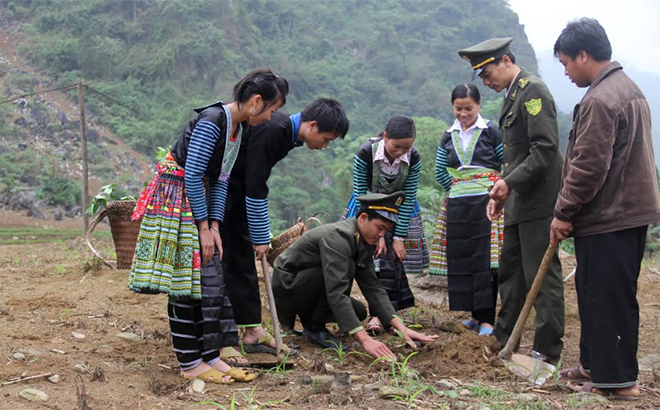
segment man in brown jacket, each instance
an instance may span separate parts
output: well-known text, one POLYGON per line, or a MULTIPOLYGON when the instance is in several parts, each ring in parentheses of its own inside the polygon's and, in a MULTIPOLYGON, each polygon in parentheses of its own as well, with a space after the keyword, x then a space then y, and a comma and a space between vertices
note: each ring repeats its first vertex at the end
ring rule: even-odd
POLYGON ((636 399, 640 394, 637 386, 638 366, 636 356, 638 344, 639 312, 636 291, 648 225, 660 221, 660 207, 651 136, 651 117, 648 104, 641 90, 623 71, 619 63, 610 61, 611 47, 604 29, 596 20, 584 18, 568 24, 554 45, 554 54, 565 67, 565 74, 579 87, 590 87, 581 102, 574 108, 573 123, 563 169, 563 183, 555 206, 550 238, 553 244, 571 235, 575 237, 577 268, 575 279, 581 325, 580 364, 574 368, 563 370, 559 375, 574 382, 586 381, 572 384, 576 390, 592 392, 620 399, 636 399))

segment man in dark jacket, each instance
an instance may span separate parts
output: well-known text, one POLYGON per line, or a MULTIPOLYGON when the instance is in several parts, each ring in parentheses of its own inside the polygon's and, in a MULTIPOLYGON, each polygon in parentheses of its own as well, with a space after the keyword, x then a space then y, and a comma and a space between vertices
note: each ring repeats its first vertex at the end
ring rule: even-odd
POLYGON ((550 239, 553 243, 574 235, 577 264, 575 281, 581 325, 580 364, 575 368, 563 370, 559 375, 572 381, 587 380, 584 384, 572 384, 576 390, 592 392, 623 399, 636 399, 640 394, 637 386, 638 366, 636 356, 638 344, 639 310, 636 296, 638 279, 645 246, 647 226, 660 220, 660 207, 652 144, 650 109, 642 91, 624 72, 619 62, 611 62, 611 47, 604 28, 594 19, 583 18, 568 24, 554 45, 554 54, 565 67, 565 73, 577 87, 590 87, 581 102, 574 108, 573 123, 563 169, 563 183, 554 210, 550 239))
MULTIPOLYGON (((491 200, 488 206, 488 216, 492 219, 500 215, 504 207, 504 235, 498 277, 501 305, 495 325, 494 335, 502 345, 506 344, 524 304, 526 295, 532 284, 549 243, 548 237, 554 203, 560 186, 561 170, 561 157, 558 151, 558 129, 554 99, 545 85, 539 78, 518 67, 509 46, 513 38, 488 40, 460 51, 459 55, 470 62, 476 74, 481 77, 484 84, 498 92, 506 91, 499 122, 503 138, 504 159, 501 180, 497 181, 490 192, 491 200)), ((563 348, 564 320, 564 306, 563 285, 559 258, 555 252, 546 278, 534 304, 536 315, 534 322, 536 331, 531 355, 553 363, 558 360, 563 348)))
MULTIPOLYGON (((243 350, 248 353, 263 352, 275 354, 275 339, 261 326, 261 305, 258 279, 255 264, 255 253, 258 260, 268 251, 270 242, 270 227, 268 211, 268 180, 274 166, 294 149, 305 144, 310 150, 320 150, 326 148, 332 140, 344 138, 349 128, 349 121, 341 104, 336 100, 325 98, 317 98, 300 113, 290 115, 281 111, 275 111, 270 120, 252 128, 248 138, 243 138, 238 156, 230 179, 225 222, 221 227, 224 255, 225 278, 237 325, 244 331, 242 342, 243 350)), ((244 361, 237 349, 226 349, 222 351, 223 359, 240 363, 244 361)))
POLYGON ((356 338, 366 352, 375 357, 397 358, 385 344, 369 336, 360 322, 366 318, 367 312, 363 304, 350 296, 353 281, 356 281, 369 305, 370 311, 380 319, 382 323, 388 324, 398 331, 406 341, 431 342, 439 336, 427 336, 407 328, 397 316, 388 296, 374 270, 373 258, 376 244, 398 220, 398 210, 405 197, 402 191, 388 195, 375 193, 358 197, 360 208, 357 217, 315 228, 306 233, 278 257, 274 263, 273 288, 278 316, 284 328, 293 328, 297 315, 305 328, 303 333, 310 342, 326 348, 338 348, 341 342, 325 328, 327 322, 338 322, 341 332, 346 332, 356 338))

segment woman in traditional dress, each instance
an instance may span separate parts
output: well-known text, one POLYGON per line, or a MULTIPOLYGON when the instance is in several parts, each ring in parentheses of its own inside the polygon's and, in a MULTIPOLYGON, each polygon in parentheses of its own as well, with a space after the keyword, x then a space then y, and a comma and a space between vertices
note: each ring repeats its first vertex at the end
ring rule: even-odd
POLYGON ((453 90, 451 98, 456 119, 451 127, 442 134, 437 152, 435 178, 449 194, 439 215, 432 243, 430 275, 448 275, 449 307, 453 310, 473 312, 471 318, 462 323, 470 330, 478 330, 480 335, 492 335, 497 295, 497 274, 499 255, 502 242, 503 223, 501 218, 490 222, 485 212, 489 200, 488 189, 499 179, 503 155, 502 136, 496 124, 483 119, 479 113, 481 100, 480 93, 474 84, 460 84, 453 90))
MULTIPOLYGON (((381 240, 377 247, 375 265, 383 287, 387 291, 393 306, 397 311, 414 305, 414 297, 408 284, 406 274, 420 273, 428 267, 429 259, 428 250, 424 236, 419 204, 417 200, 417 191, 422 160, 419 153, 413 146, 416 134, 414 122, 409 116, 394 116, 389 121, 383 133, 375 138, 370 138, 359 147, 354 158, 353 183, 353 193, 348 203, 344 218, 354 217, 360 206, 356 198, 369 192, 389 194, 398 191, 405 192, 405 199, 399 209, 399 221, 381 240)), ((383 329, 378 317, 371 317, 366 329, 374 333, 383 329)))
POLYGON ((157 176, 140 196, 133 218, 143 217, 129 280, 129 289, 141 293, 165 293, 169 295, 168 313, 173 345, 183 377, 188 379, 199 378, 207 382, 224 383, 253 380, 254 374, 230 366, 220 359, 220 347, 238 345, 238 335, 225 285, 221 262, 223 249, 218 226, 223 219, 229 178, 239 150, 242 136, 247 129, 269 119, 274 111, 285 104, 288 91, 288 82, 268 69, 261 68, 253 71, 234 86, 232 103, 218 102, 195 110, 198 114, 197 118, 189 122, 173 146, 164 163, 158 164, 157 176))

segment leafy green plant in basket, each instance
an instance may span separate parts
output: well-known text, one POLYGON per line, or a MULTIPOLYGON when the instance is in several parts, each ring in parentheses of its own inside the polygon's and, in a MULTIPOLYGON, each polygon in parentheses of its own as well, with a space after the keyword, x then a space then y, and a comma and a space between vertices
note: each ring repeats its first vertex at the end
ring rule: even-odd
POLYGON ((102 187, 100 193, 91 200, 85 212, 91 215, 95 215, 95 219, 91 223, 88 228, 85 237, 88 246, 94 255, 100 259, 107 266, 111 268, 126 269, 131 267, 133 255, 135 250, 140 225, 138 221, 132 221, 131 218, 136 202, 134 198, 126 196, 117 199, 118 193, 115 184, 110 184, 102 187), (102 256, 94 246, 91 241, 94 229, 106 216, 108 218, 113 240, 115 252, 116 264, 108 261, 102 256))
POLYGON ((108 201, 117 200, 135 200, 135 197, 131 196, 123 196, 119 198, 116 197, 116 184, 110 184, 102 187, 99 193, 93 198, 88 205, 85 212, 90 215, 94 215, 102 209, 106 208, 108 201))

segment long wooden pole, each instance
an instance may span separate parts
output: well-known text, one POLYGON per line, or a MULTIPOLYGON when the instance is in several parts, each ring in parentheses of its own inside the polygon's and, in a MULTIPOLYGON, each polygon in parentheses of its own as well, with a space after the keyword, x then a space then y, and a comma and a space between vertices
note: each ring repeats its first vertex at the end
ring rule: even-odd
POLYGON ((262 271, 266 288, 268 298, 269 308, 271 316, 273 328, 273 333, 275 334, 277 358, 281 362, 284 358, 283 344, 282 337, 279 326, 279 321, 274 298, 268 264, 266 255, 263 255, 261 260, 262 266, 262 271))
POLYGON ((78 94, 80 113, 82 148, 83 181, 82 201, 83 215, 83 236, 85 236, 89 225, 89 215, 85 212, 89 203, 88 196, 88 155, 86 131, 85 110, 83 94, 83 80, 81 76, 78 82, 78 94))
POLYGON ((513 352, 521 337, 524 326, 530 313, 539 291, 547 274, 549 266, 554 256, 558 246, 558 242, 553 245, 549 244, 538 270, 532 285, 527 295, 525 303, 517 320, 513 330, 504 348, 500 351, 498 355, 501 359, 510 360, 512 356, 513 352))

